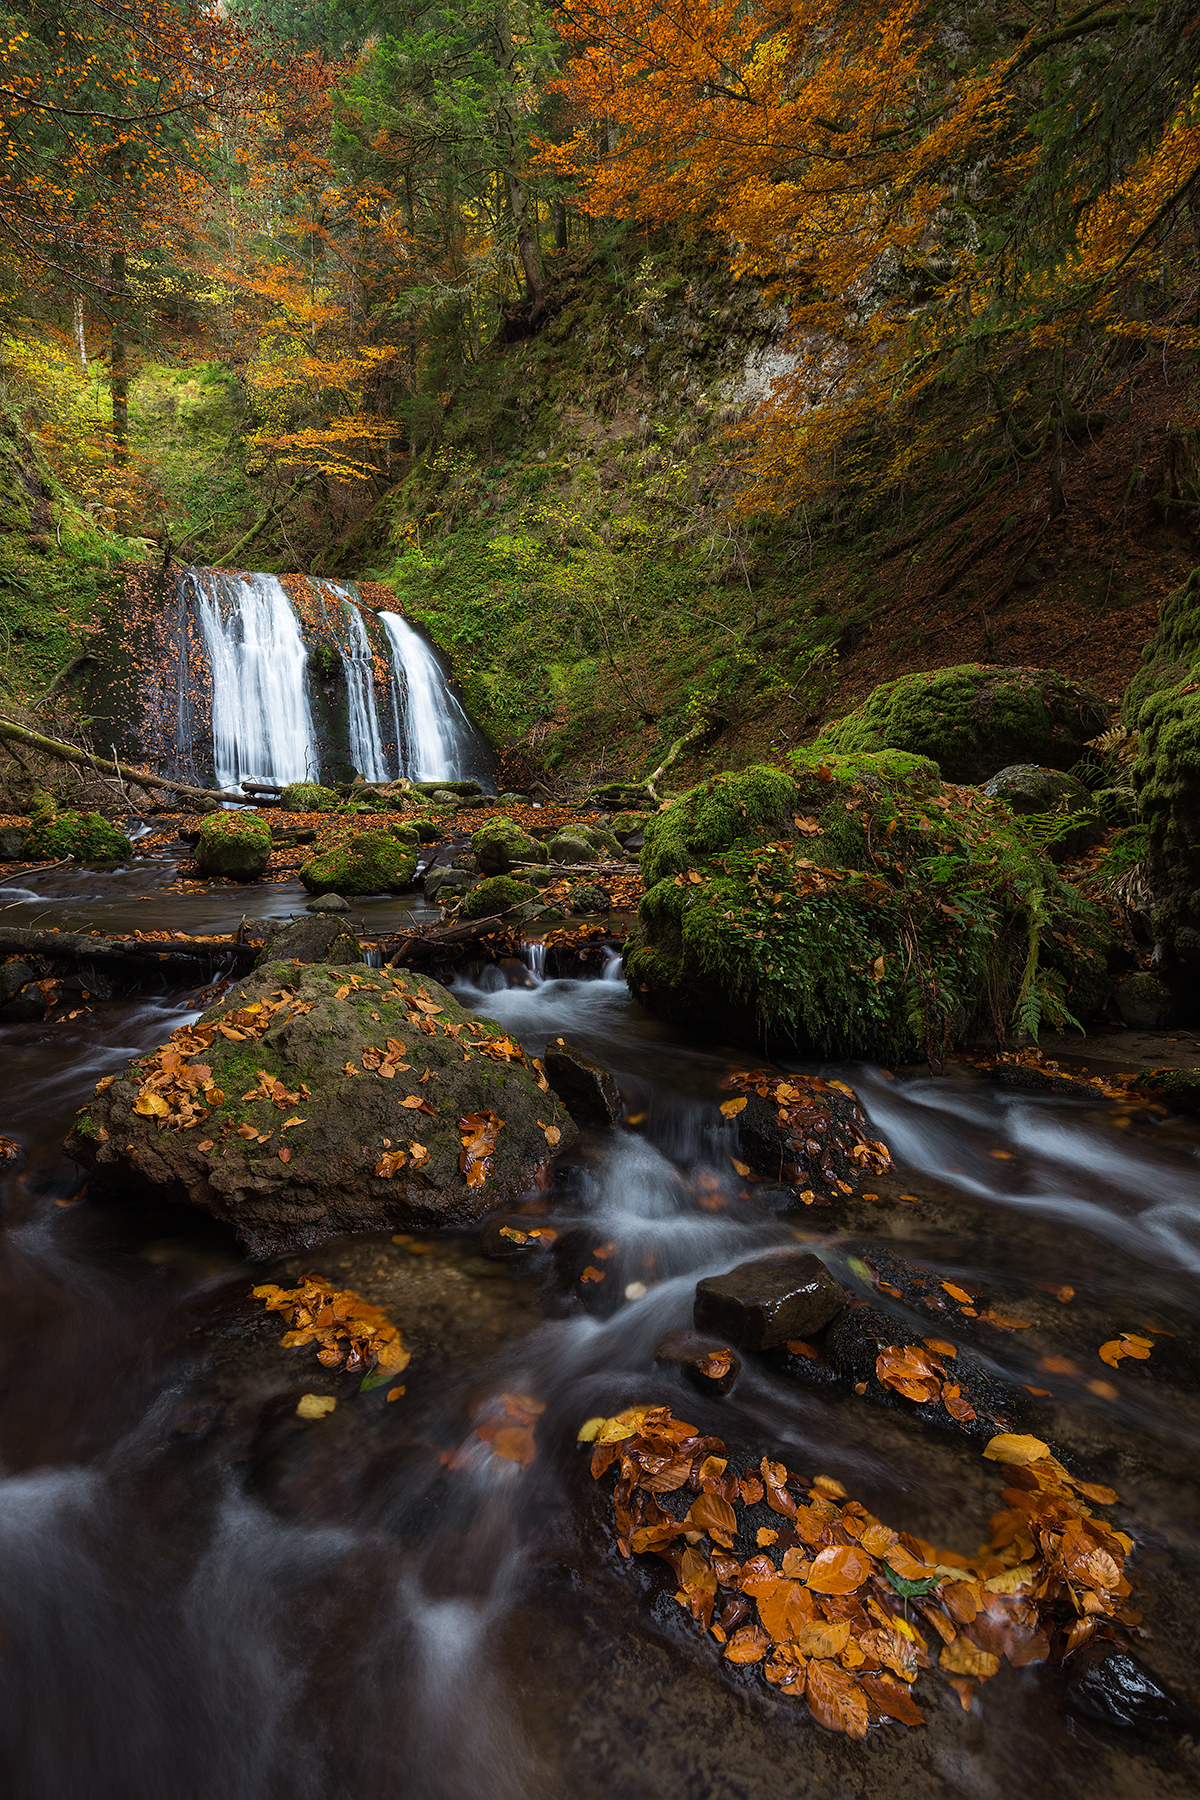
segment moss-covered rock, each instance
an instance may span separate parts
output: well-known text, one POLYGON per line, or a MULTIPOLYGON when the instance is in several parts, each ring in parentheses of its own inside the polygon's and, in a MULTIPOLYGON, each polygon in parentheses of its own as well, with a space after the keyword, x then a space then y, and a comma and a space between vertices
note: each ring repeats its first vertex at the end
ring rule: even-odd
POLYGON ((163 1048, 183 1058, 183 1069, 161 1054, 146 1058, 94 1099, 68 1139, 68 1154, 123 1193, 138 1192, 196 1205, 230 1223, 256 1256, 293 1250, 348 1233, 465 1224, 524 1193, 552 1154, 544 1128, 557 1129, 564 1148, 577 1134, 569 1116, 523 1058, 491 1057, 472 1047, 506 1035, 494 1022, 468 1014, 436 983, 382 971, 271 960, 163 1048), (469 1181, 463 1141, 477 1128, 461 1122, 492 1114, 495 1148, 469 1181))
POLYGON ((1008 764, 1032 762, 1065 770, 1078 760, 1088 740, 1100 733, 1108 722, 1109 708, 1095 693, 1053 671, 968 664, 904 676, 876 688, 862 705, 826 730, 818 746, 844 754, 900 749, 931 758, 947 781, 966 782, 983 781, 1008 764))
POLYGON ((334 812, 339 804, 339 798, 334 790, 316 783, 306 782, 295 782, 285 787, 281 797, 282 811, 294 813, 334 812))
POLYGON ((1006 767, 984 785, 983 792, 990 798, 1001 799, 1014 815, 1027 820, 1029 829, 1035 829, 1052 860, 1057 863, 1076 858, 1102 839, 1106 831, 1092 794, 1077 777, 1067 773, 1030 764, 1017 764, 1006 767), (1069 829, 1063 829, 1063 823, 1070 816, 1079 821, 1069 829))
POLYGON ((651 814, 627 811, 618 813, 613 817, 609 828, 613 836, 620 842, 644 829, 651 814))
POLYGON ((507 874, 516 863, 529 862, 543 864, 548 860, 545 844, 530 837, 507 817, 499 816, 488 821, 473 834, 471 842, 479 872, 484 877, 507 874))
POLYGON ((577 830, 559 832, 548 842, 547 851, 551 862, 562 865, 577 865, 599 862, 602 858, 602 851, 594 842, 577 830))
POLYGON ((54 796, 44 789, 34 789, 30 797, 27 809, 28 815, 34 825, 46 824, 55 817, 59 809, 54 796))
POLYGON ((583 915, 592 915, 606 913, 611 909, 612 902, 610 892, 596 883, 579 883, 570 889, 570 901, 572 913, 583 915))
POLYGON ((194 849, 195 866, 202 874, 220 876, 246 881, 260 877, 266 869, 272 849, 270 829, 265 819, 251 812, 225 810, 206 816, 194 849))
POLYGON ((129 838, 101 815, 67 810, 55 814, 33 828, 25 839, 23 855, 29 861, 56 861, 71 857, 81 862, 116 862, 125 860, 132 854, 129 838))
POLYGON ((797 757, 795 773, 771 767, 715 777, 682 796, 650 822, 642 855, 643 899, 625 963, 631 992, 657 1014, 708 1031, 796 1046, 805 1054, 875 1057, 887 1061, 941 1055, 959 1043, 1090 1011, 1106 996, 1107 919, 1064 882, 1001 803, 942 783, 927 759, 897 751, 841 757, 818 748, 797 757))
POLYGON ((300 868, 300 880, 311 893, 334 892, 340 894, 374 894, 398 891, 411 886, 416 872, 417 856, 411 843, 396 835, 394 830, 379 829, 357 833, 346 840, 320 852, 300 868))
POLYGON ((532 885, 505 875, 496 875, 483 880, 474 885, 466 895, 461 908, 462 916, 469 919, 484 918, 499 914, 537 897, 538 889, 532 885))

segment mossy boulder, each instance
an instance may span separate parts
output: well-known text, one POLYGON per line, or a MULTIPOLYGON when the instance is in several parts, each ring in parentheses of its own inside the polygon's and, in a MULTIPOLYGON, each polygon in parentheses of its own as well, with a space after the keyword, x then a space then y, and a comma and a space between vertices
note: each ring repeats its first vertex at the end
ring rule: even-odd
POLYGON ((266 820, 253 812, 225 810, 206 816, 192 853, 199 873, 245 881, 260 878, 267 867, 272 847, 271 832, 266 820))
POLYGON ((44 789, 35 789, 31 795, 27 809, 28 815, 35 826, 47 823, 54 818, 59 809, 54 796, 44 789))
POLYGON ((286 812, 297 813, 334 812, 339 804, 339 798, 334 790, 316 783, 296 782, 285 787, 281 797, 281 809, 286 812))
POLYGON ((544 864, 548 860, 545 844, 529 836, 507 817, 499 816, 488 821, 472 835, 471 843, 479 873, 486 877, 507 874, 515 864, 525 862, 544 864))
POLYGON ((558 833, 549 841, 547 848, 550 861, 562 865, 577 865, 600 862, 604 857, 599 846, 579 832, 572 830, 558 833))
POLYGON ((68 1138, 68 1154, 115 1189, 198 1206, 230 1224, 255 1256, 294 1251, 346 1233, 466 1225, 527 1191, 552 1154, 545 1128, 560 1133, 563 1148, 577 1135, 570 1117, 523 1058, 490 1057, 475 1047, 507 1035, 493 1022, 468 1013, 438 984, 382 971, 271 961, 238 985, 192 1027, 181 1028, 155 1057, 146 1057, 92 1101, 68 1138), (466 1119, 493 1114, 494 1149, 483 1165, 464 1172, 466 1119))
POLYGON ((320 852, 299 868, 300 879, 309 892, 365 895, 400 891, 412 885, 416 873, 417 857, 415 847, 392 830, 377 830, 358 832, 339 843, 320 852))
POLYGON ((57 861, 70 857, 81 862, 111 863, 126 860, 131 854, 131 843, 126 835, 97 813, 82 814, 72 810, 58 812, 35 826, 25 839, 23 857, 30 861, 57 861))
POLYGON ((793 771, 767 767, 714 777, 680 797, 650 822, 642 855, 643 899, 625 961, 633 995, 662 1017, 706 1031, 822 1056, 866 1056, 889 1062, 942 1055, 958 1044, 1088 1014, 1107 996, 1106 954, 1111 934, 1105 915, 1066 883, 999 801, 942 783, 931 761, 898 750, 841 757, 823 748, 799 754, 793 771))
POLYGON ((461 915, 467 919, 483 918, 498 915, 537 897, 538 889, 532 885, 505 875, 496 875, 478 882, 466 895, 461 908, 461 915))
POLYGON ((605 888, 595 883, 579 883, 570 890, 570 901, 572 913, 583 915, 591 915, 605 913, 611 909, 611 896, 605 888))
POLYGON ((898 749, 925 756, 937 764, 944 779, 956 782, 986 781, 1002 767, 1020 762, 1067 770, 1078 760, 1088 741, 1106 728, 1110 709, 1098 695, 1052 670, 967 664, 899 677, 875 689, 862 705, 823 732, 818 747, 845 754, 898 749))
POLYGON ((620 812, 612 818, 609 830, 619 843, 643 830, 651 815, 646 813, 630 812, 620 812))
POLYGON ((1029 829, 1036 830, 1052 861, 1059 863, 1079 856, 1105 836, 1105 828, 1092 794, 1077 777, 1064 772, 1030 764, 1016 764, 1004 769, 985 784, 982 791, 990 798, 1001 799, 1014 815, 1027 820, 1029 829), (1069 816, 1078 822, 1068 829, 1062 827, 1069 816))

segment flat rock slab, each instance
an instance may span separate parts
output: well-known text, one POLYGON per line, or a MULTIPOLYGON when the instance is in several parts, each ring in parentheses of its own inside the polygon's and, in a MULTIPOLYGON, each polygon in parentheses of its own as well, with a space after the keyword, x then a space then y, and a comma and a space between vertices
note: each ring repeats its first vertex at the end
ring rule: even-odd
POLYGON ((847 1303, 841 1287, 818 1257, 808 1252, 790 1252, 780 1256, 767 1256, 743 1263, 723 1275, 705 1278, 697 1284, 694 1314, 696 1329, 723 1337, 729 1343, 748 1350, 763 1350, 797 1339, 806 1339, 823 1328, 847 1303))
POLYGON ((299 917, 273 931, 258 960, 260 964, 289 960, 304 964, 327 964, 338 965, 361 964, 363 960, 361 948, 356 934, 338 917, 299 917))
POLYGON ((569 1115, 496 1022, 468 1013, 439 985, 400 972, 270 961, 154 1054, 99 1091, 68 1138, 68 1154, 105 1181, 199 1207, 230 1223, 255 1256, 295 1250, 347 1233, 469 1224, 528 1191, 539 1169, 577 1134, 569 1115))
POLYGON ((563 1039, 548 1044, 542 1060, 549 1084, 577 1124, 583 1127, 604 1128, 616 1124, 621 1117, 622 1103, 616 1083, 610 1072, 592 1058, 563 1039))

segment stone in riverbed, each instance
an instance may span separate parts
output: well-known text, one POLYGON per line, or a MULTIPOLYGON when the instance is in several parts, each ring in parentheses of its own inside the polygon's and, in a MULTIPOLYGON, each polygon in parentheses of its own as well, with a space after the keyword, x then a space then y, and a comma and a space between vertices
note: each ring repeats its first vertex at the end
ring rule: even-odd
POLYGON ((488 821, 473 834, 471 842, 479 873, 485 877, 506 874, 518 863, 544 863, 548 860, 545 846, 525 833, 512 821, 504 817, 497 817, 488 821))
POLYGON ((551 1087, 578 1125, 603 1129, 619 1123, 622 1109, 621 1097, 612 1074, 588 1055, 561 1038, 547 1046, 542 1060, 546 1077, 551 1087))
POLYGON ((820 1259, 811 1253, 798 1251, 759 1258, 739 1265, 723 1275, 705 1278, 697 1284, 693 1319, 698 1330, 715 1333, 746 1350, 763 1350, 792 1340, 807 1339, 826 1325, 847 1304, 842 1289, 820 1259))
POLYGON ((29 834, 25 826, 7 826, 0 828, 0 861, 8 862, 25 860, 25 845, 29 834))
POLYGON ((581 835, 563 831, 550 840, 548 847, 549 858, 552 862, 565 865, 578 865, 602 861, 601 850, 581 835))
POLYGON ((1072 1664, 1067 1683, 1066 1704, 1071 1711, 1115 1727, 1144 1731, 1170 1723, 1178 1717, 1179 1709, 1148 1673, 1124 1648, 1107 1643, 1088 1647, 1072 1664))
POLYGON ((319 893, 330 891, 360 895, 398 891, 411 886, 416 870, 415 834, 403 826, 361 832, 317 855, 300 868, 300 879, 310 892, 319 893))
POLYGON ((1130 1027, 1142 1030, 1153 1030, 1161 1028, 1169 1022, 1174 1008, 1174 999, 1168 988, 1153 975, 1147 972, 1138 972, 1123 980, 1113 993, 1113 1000, 1124 1023, 1130 1027))
POLYGON ((570 894, 571 907, 573 912, 580 915, 593 915, 608 912, 612 906, 611 896, 607 889, 595 883, 582 883, 571 889, 570 894))
POLYGON ((242 811, 225 810, 207 816, 200 830, 194 852, 195 865, 201 874, 220 876, 248 882, 261 877, 267 867, 272 847, 270 827, 260 816, 242 811))
POLYGON ((678 1368, 684 1377, 701 1392, 725 1394, 733 1388, 741 1369, 741 1362, 731 1347, 690 1332, 683 1331, 670 1334, 659 1342, 655 1351, 655 1361, 678 1368))
POLYGON ((319 895, 307 904, 305 910, 312 914, 327 914, 349 912, 349 902, 337 893, 330 892, 319 895))
MULTIPOLYGON (((340 965, 361 964, 363 959, 358 937, 338 919, 317 917, 296 919, 275 929, 257 960, 257 966, 269 962, 295 961, 301 964, 325 964, 340 965)), ((343 910, 349 910, 343 901, 343 910)))
POLYGON ((98 1094, 72 1130, 67 1153, 98 1177, 122 1190, 198 1206, 230 1224, 255 1256, 297 1250, 346 1233, 469 1224, 527 1191, 553 1153, 545 1131, 556 1128, 561 1149, 577 1136, 568 1114, 524 1063, 481 1053, 487 1041, 508 1038, 494 1022, 470 1015, 438 984, 367 968, 302 967, 272 959, 167 1045, 98 1094), (464 1138, 471 1138, 490 1113, 496 1146, 482 1164, 469 1161, 464 1138))

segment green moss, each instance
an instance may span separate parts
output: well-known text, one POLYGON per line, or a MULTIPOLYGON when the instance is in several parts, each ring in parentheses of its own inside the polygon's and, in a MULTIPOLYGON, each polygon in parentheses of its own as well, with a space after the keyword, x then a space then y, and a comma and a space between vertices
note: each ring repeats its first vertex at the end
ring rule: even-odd
POLYGON ((346 841, 318 854, 300 868, 300 878, 306 888, 312 893, 371 894, 398 891, 410 886, 415 875, 417 858, 414 849, 388 829, 357 833, 346 841))
POLYGON ((340 802, 335 791, 316 783, 298 782, 286 786, 281 797, 282 811, 294 813, 333 812, 340 802))
POLYGON ((780 829, 797 796, 796 783, 780 769, 756 766, 740 774, 721 774, 698 786, 649 820, 640 859, 641 876, 647 889, 665 878, 740 842, 761 842, 780 829))
POLYGON ((644 896, 626 962, 630 990, 662 1016, 760 1041, 764 1035, 811 1053, 899 1060, 942 1053, 981 1032, 1002 1038, 1011 1021, 1035 1030, 1041 1017, 1068 1018, 1073 996, 1086 1006, 1105 993, 1106 920, 1065 884, 1001 804, 942 786, 926 760, 894 752, 843 758, 800 757, 795 782, 778 770, 750 771, 760 808, 728 806, 741 778, 720 777, 674 802, 654 820, 642 866, 648 875, 664 870, 644 896), (701 844, 697 824, 707 820, 712 828, 701 844))
POLYGON ((30 798, 27 809, 28 815, 35 826, 44 825, 54 818, 58 810, 58 805, 53 795, 43 789, 35 789, 30 798))
POLYGON ((848 752, 874 752, 892 748, 919 754, 935 761, 947 781, 977 782, 1016 762, 1034 762, 1056 768, 1069 768, 1079 757, 1087 741, 1104 729, 1109 711, 1098 696, 1053 671, 968 664, 900 677, 875 689, 862 705, 823 732, 817 748, 848 752))
POLYGON ((271 834, 268 824, 259 816, 243 811, 222 811, 206 816, 194 854, 197 868, 204 874, 221 876, 244 881, 258 878, 264 873, 271 853, 271 834))
POLYGON ((506 875, 497 875, 484 880, 468 892, 462 904, 461 911, 463 916, 471 919, 488 917, 505 911, 537 896, 538 888, 506 875))
POLYGON ((107 820, 97 813, 82 814, 69 810, 58 813, 34 829, 25 841, 24 855, 30 861, 53 861, 71 857, 82 862, 114 862, 127 860, 131 853, 130 840, 107 820))
POLYGON ((547 863, 548 852, 544 844, 528 836, 511 819, 501 816, 490 820, 473 834, 471 843, 480 873, 487 876, 504 874, 516 863, 547 863))

